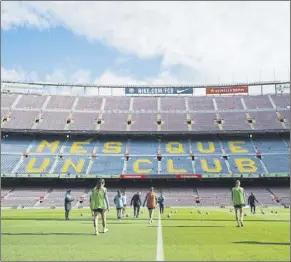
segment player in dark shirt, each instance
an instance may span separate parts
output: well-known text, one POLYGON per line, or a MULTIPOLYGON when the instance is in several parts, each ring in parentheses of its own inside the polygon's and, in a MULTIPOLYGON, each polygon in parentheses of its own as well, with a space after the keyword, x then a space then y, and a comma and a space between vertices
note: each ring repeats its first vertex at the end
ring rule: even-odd
POLYGON ((251 209, 251 213, 255 214, 256 208, 255 202, 259 203, 258 202, 256 198, 252 192, 251 192, 250 196, 248 198, 248 204, 249 204, 251 209))
POLYGON ((71 202, 74 201, 74 200, 71 195, 71 190, 69 190, 66 192, 65 199, 65 219, 68 220, 69 220, 69 213, 71 210, 71 202))
POLYGON ((141 204, 142 204, 141 199, 141 192, 136 193, 134 196, 133 196, 131 200, 131 205, 130 203, 131 207, 133 204, 134 212, 134 217, 137 218, 138 218, 141 204))
POLYGON ((160 214, 163 214, 164 212, 164 204, 165 198, 163 194, 162 193, 158 199, 158 201, 160 209, 160 214))

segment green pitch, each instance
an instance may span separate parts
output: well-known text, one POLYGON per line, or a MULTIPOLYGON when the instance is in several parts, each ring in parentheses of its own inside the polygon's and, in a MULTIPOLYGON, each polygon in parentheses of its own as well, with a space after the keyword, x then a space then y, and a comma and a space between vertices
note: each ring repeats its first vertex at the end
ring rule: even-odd
POLYGON ((116 260, 154 261, 158 258, 166 260, 200 260, 213 260, 228 261, 233 260, 290 261, 290 210, 279 209, 277 214, 271 213, 271 209, 264 209, 265 214, 261 214, 259 210, 256 215, 251 215, 248 209, 245 210, 248 216, 244 217, 245 224, 244 228, 237 228, 234 218, 234 214, 227 209, 220 209, 202 208, 202 214, 198 214, 197 208, 187 209, 175 209, 178 213, 171 213, 171 219, 166 216, 172 211, 168 208, 161 220, 161 227, 158 226, 157 213, 153 225, 148 224, 146 209, 138 220, 132 219, 132 209, 128 209, 129 217, 120 222, 115 219, 115 210, 111 209, 108 215, 108 233, 94 236, 93 231, 92 219, 88 209, 80 209, 71 211, 71 221, 63 221, 64 214, 63 210, 48 209, 44 210, 2 210, 2 223, 1 228, 2 234, 1 261, 26 261, 30 260, 39 261, 58 260, 62 261, 75 260, 83 261, 116 260))

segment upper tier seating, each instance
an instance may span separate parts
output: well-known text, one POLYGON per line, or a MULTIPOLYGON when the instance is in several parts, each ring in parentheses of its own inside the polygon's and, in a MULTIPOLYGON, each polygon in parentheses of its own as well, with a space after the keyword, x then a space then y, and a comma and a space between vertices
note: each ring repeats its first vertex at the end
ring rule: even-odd
POLYGON ((118 97, 94 96, 90 97, 58 96, 48 96, 21 94, 2 94, 1 101, 1 128, 6 129, 62 130, 83 131, 120 132, 140 132, 144 131, 159 132, 177 132, 181 131, 188 132, 215 131, 262 130, 266 129, 279 130, 290 129, 290 106, 289 95, 238 96, 200 97, 196 96, 186 97, 118 97))

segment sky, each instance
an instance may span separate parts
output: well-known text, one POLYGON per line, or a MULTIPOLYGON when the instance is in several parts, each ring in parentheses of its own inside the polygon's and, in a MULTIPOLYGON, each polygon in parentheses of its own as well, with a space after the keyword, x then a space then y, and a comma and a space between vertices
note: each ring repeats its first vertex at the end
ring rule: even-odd
POLYGON ((108 85, 146 84, 157 85, 200 84, 223 84, 254 81, 289 80, 290 70, 290 2, 271 1, 223 2, 105 2, 52 2, 48 1, 20 2, 7 2, 1 1, 1 80, 36 81, 82 83, 108 85))

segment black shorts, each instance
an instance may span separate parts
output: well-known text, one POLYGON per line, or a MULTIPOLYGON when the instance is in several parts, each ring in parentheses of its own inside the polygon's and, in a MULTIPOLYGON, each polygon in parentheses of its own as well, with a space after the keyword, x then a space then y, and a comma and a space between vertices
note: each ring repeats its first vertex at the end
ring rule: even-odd
POLYGON ((245 206, 246 205, 243 204, 239 205, 234 205, 234 208, 241 208, 245 206))
POLYGON ((117 211, 124 209, 122 208, 116 208, 116 210, 119 210, 117 211))
POLYGON ((196 204, 197 204, 201 203, 200 202, 198 199, 196 202, 195 200, 196 204))
POLYGON ((104 214, 106 210, 107 209, 93 209, 93 212, 96 213, 104 214))

